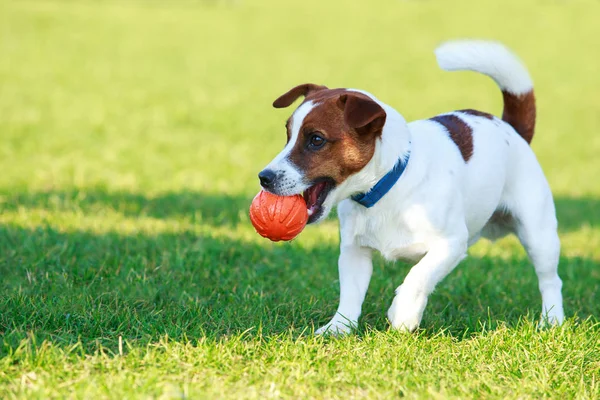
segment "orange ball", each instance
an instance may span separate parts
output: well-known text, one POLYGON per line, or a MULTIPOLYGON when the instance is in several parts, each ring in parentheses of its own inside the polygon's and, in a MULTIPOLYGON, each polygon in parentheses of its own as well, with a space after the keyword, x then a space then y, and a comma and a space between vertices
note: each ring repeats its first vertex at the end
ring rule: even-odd
POLYGON ((301 195, 289 196, 278 196, 268 192, 262 191, 255 196, 250 207, 250 218, 253 225, 257 232, 262 236, 276 242, 281 240, 288 241, 293 239, 303 230, 307 223, 308 219, 308 213, 305 201, 301 195))

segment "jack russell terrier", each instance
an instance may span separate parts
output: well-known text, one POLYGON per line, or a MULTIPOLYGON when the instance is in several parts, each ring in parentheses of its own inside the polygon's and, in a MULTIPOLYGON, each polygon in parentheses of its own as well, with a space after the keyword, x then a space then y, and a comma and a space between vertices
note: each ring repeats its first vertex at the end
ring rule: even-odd
POLYGON ((309 223, 321 221, 337 204, 341 232, 339 261, 340 301, 335 316, 315 333, 344 334, 356 326, 372 273, 372 251, 377 250, 388 260, 402 259, 416 262, 399 287, 387 315, 393 328, 412 331, 418 328, 429 296, 440 281, 449 274, 466 255, 467 249, 482 237, 494 240, 511 233, 516 234, 534 265, 542 297, 542 323, 561 324, 564 318, 561 289, 562 283, 557 273, 560 249, 553 197, 542 170, 529 144, 533 138, 536 113, 535 98, 531 79, 526 69, 515 55, 498 42, 466 41, 446 42, 436 50, 438 64, 446 71, 471 70, 490 76, 501 89, 504 101, 503 118, 471 109, 456 111, 408 123, 396 110, 365 91, 353 89, 332 89, 311 83, 294 87, 273 102, 275 108, 286 108, 303 95, 304 100, 287 121, 287 145, 258 176, 265 191, 284 196, 304 194, 309 214, 309 223))

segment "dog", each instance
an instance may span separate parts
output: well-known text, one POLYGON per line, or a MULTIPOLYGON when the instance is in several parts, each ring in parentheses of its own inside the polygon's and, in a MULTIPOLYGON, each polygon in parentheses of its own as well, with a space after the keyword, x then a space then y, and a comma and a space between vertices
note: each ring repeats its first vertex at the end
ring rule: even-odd
POLYGON ((282 196, 303 194, 311 223, 322 221, 336 204, 340 223, 340 251, 339 260, 340 302, 336 313, 329 322, 314 333, 344 334, 356 327, 372 272, 372 252, 377 251, 387 260, 403 260, 415 263, 396 292, 387 315, 392 328, 411 332, 419 327, 428 298, 438 283, 452 271, 466 255, 467 249, 482 237, 495 240, 511 233, 516 234, 534 265, 542 298, 542 324, 561 324, 564 318, 561 289, 563 284, 557 272, 560 249, 553 197, 545 176, 530 146, 534 132, 536 109, 532 79, 518 57, 500 43, 474 40, 459 40, 443 43, 435 52, 439 66, 446 71, 471 70, 491 77, 502 91, 504 106, 502 119, 485 112, 468 109, 441 114, 429 119, 407 123, 401 114, 369 93, 355 89, 333 89, 310 83, 297 86, 275 99, 274 108, 286 108, 301 97, 305 98, 286 122, 287 145, 258 175, 263 190, 282 196))

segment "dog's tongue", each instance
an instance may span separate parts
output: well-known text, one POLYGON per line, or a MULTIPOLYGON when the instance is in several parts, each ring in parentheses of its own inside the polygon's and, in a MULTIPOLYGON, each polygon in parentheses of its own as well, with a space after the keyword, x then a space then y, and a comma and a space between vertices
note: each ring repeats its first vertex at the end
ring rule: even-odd
POLYGON ((325 185, 325 182, 322 182, 311 187, 305 191, 304 197, 307 204, 307 208, 310 210, 311 208, 317 204, 318 196, 319 194, 322 190, 325 185))

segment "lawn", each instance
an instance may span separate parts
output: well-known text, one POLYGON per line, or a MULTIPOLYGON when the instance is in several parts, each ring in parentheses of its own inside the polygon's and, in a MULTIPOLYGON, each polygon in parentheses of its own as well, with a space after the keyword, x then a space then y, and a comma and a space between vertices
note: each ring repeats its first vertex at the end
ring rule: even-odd
POLYGON ((0 397, 5 398, 441 398, 598 398, 600 391, 600 83, 598 46, 600 1, 563 1, 445 2, 441 0, 351 1, 69 1, 0 0, 0 397), (538 101, 538 128, 532 144, 555 194, 563 250, 560 267, 568 321, 561 329, 536 330, 541 301, 533 268, 515 239, 479 243, 431 297, 420 331, 412 335, 390 331, 384 314, 410 265, 378 260, 357 333, 343 338, 314 337, 311 333, 332 316, 338 303, 336 219, 308 228, 294 242, 273 244, 255 234, 246 212, 258 187, 257 173, 285 144, 284 122, 290 110, 272 110, 270 102, 293 85, 309 81, 335 87, 357 87, 371 91, 412 120, 460 108, 500 112, 501 94, 489 79, 470 73, 449 73, 438 70, 432 51, 442 40, 459 37, 493 38, 507 43, 526 61, 535 82, 538 101))

